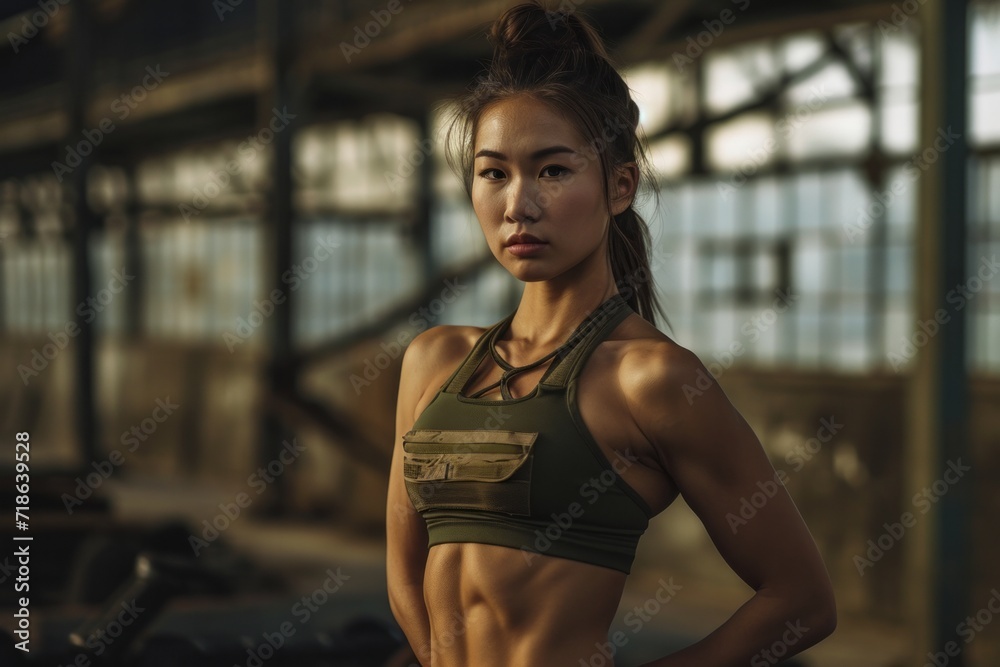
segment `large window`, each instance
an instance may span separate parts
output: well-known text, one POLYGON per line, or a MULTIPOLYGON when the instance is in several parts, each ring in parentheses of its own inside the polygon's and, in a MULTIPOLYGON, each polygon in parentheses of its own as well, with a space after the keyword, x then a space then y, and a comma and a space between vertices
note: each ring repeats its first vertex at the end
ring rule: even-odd
MULTIPOLYGON (((745 44, 705 54, 703 94, 693 89, 693 80, 670 64, 638 69, 630 82, 637 90, 661 179, 660 210, 645 209, 657 242, 657 277, 678 341, 710 360, 795 366, 837 372, 906 371, 911 357, 905 352, 918 326, 913 313, 915 206, 926 157, 918 141, 918 50, 912 25, 888 31, 874 25, 850 25, 833 30, 834 50, 827 36, 815 33, 745 44), (694 174, 696 143, 676 128, 693 113, 677 97, 703 98, 703 118, 747 107, 747 112, 708 126, 705 137, 704 173, 694 174), (868 177, 880 165, 872 157, 873 145, 884 154, 881 185, 868 177), (773 90, 777 101, 762 108, 754 103, 773 90), (872 76, 873 98, 863 96, 865 76, 872 76), (782 76, 793 76, 791 85, 775 88, 782 76)), ((957 292, 968 306, 971 370, 1000 372, 1000 279, 982 279, 1000 248, 1000 117, 987 111, 1000 94, 1000 23, 988 5, 974 5, 972 38, 970 199, 969 278, 957 292)))
MULTIPOLYGON (((677 340, 707 358, 845 372, 906 369, 893 355, 917 329, 912 307, 915 208, 923 149, 918 143, 918 52, 914 20, 897 29, 857 24, 709 50, 700 57, 701 78, 672 62, 644 63, 628 72, 660 181, 659 209, 646 197, 640 205, 652 227, 654 273, 677 340), (708 122, 700 142, 688 130, 698 117, 708 122), (869 178, 881 165, 882 181, 869 178)), ((455 266, 489 252, 465 195, 444 164, 439 119, 431 119, 433 142, 421 142, 415 122, 377 114, 359 121, 307 126, 296 136, 294 171, 298 217, 293 249, 296 273, 293 335, 297 345, 311 346, 375 316, 419 288, 421 259, 411 233, 419 205, 419 169, 426 159, 434 162, 430 260, 434 267, 455 266)), ((126 327, 129 303, 140 303, 139 328, 147 336, 218 342, 264 307, 270 296, 268 234, 262 188, 268 177, 269 150, 241 150, 239 141, 181 150, 145 161, 134 174, 139 194, 136 241, 143 271, 130 289, 142 290, 136 302, 117 294, 97 312, 97 331, 115 333, 126 327), (235 159, 240 169, 222 184, 216 177, 235 159)), ((971 4, 969 273, 970 363, 974 370, 1000 372, 1000 278, 973 279, 1000 251, 1000 29, 994 4, 971 4)), ((0 184, 0 330, 42 337, 64 329, 74 316, 66 208, 54 178, 49 173, 0 184)), ((488 324, 508 312, 520 287, 499 267, 486 273, 437 320, 488 324)), ((125 264, 127 239, 121 202, 109 198, 91 250, 95 296, 125 264)), ((94 191, 123 195, 122 174, 96 169, 94 191)), ((267 340, 255 333, 251 345, 267 340)))

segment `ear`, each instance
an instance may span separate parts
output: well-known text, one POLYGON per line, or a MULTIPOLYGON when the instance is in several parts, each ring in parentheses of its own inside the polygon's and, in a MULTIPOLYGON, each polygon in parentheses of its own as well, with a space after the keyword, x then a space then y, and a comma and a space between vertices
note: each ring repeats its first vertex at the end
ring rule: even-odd
POLYGON ((636 162, 628 162, 615 167, 611 191, 613 196, 609 203, 612 215, 618 215, 626 210, 632 205, 639 181, 639 171, 636 162))

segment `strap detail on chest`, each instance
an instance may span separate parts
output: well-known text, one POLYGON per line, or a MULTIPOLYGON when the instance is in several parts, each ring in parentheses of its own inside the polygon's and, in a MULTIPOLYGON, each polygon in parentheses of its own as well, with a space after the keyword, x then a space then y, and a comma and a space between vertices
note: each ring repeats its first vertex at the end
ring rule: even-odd
MULTIPOLYGON (((512 367, 494 354, 495 361, 505 370, 501 380, 476 392, 473 398, 491 389, 499 384, 504 398, 510 401, 510 395, 503 380, 518 372, 530 369, 550 358, 555 357, 537 384, 552 388, 564 388, 571 378, 576 376, 589 354, 611 331, 633 311, 619 292, 608 298, 582 321, 563 345, 535 362, 521 367, 512 367)), ((486 330, 477 341, 463 363, 441 390, 450 393, 460 393, 479 366, 485 356, 492 353, 491 344, 508 325, 515 315, 515 310, 486 330)))

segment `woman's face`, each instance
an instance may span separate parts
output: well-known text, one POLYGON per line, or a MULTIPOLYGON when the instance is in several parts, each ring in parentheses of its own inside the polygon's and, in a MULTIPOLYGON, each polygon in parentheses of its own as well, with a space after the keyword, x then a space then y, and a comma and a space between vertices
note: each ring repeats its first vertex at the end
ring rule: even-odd
MULTIPOLYGON (((513 276, 525 282, 552 279, 589 258, 603 262, 607 252, 605 241, 610 218, 604 199, 605 186, 599 157, 572 125, 546 104, 527 96, 518 96, 491 105, 480 116, 474 148, 472 203, 486 239, 495 257, 513 276), (505 243, 515 233, 529 233, 545 243, 520 255, 505 243)), ((631 203, 627 196, 612 201, 612 212, 617 215, 631 203)))

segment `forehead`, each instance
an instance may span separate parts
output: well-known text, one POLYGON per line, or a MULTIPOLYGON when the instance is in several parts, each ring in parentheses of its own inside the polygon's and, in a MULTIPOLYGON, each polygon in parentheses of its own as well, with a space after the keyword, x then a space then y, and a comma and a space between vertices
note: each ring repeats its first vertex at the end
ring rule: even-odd
POLYGON ((585 143, 574 125, 564 116, 551 106, 531 97, 522 95, 497 102, 486 108, 479 118, 475 140, 475 149, 488 148, 512 153, 529 152, 542 143, 549 144, 562 143, 575 147, 585 143))

